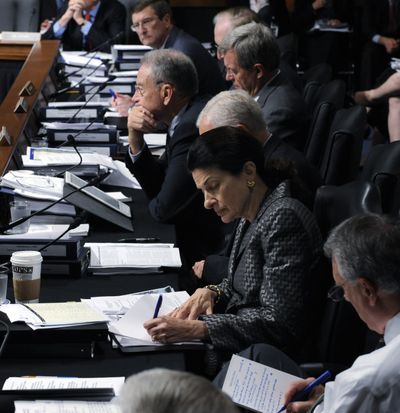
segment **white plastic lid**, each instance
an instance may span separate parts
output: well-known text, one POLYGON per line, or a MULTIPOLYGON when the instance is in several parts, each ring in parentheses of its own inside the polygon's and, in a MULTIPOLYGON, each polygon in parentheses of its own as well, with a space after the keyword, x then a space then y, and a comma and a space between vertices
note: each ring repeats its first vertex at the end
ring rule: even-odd
POLYGON ((16 251, 18 252, 13 252, 10 260, 12 264, 36 264, 41 263, 43 259, 41 253, 38 251, 16 251))

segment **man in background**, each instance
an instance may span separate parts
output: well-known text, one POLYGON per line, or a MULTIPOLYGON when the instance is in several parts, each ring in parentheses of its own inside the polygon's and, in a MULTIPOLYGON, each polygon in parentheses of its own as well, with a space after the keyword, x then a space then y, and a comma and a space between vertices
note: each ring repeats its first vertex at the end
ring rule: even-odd
POLYGON ((124 38, 126 11, 125 7, 117 0, 69 0, 62 8, 54 22, 42 36, 43 39, 60 39, 64 50, 90 50, 99 48, 99 51, 110 52, 110 46, 115 40, 123 44, 124 38))

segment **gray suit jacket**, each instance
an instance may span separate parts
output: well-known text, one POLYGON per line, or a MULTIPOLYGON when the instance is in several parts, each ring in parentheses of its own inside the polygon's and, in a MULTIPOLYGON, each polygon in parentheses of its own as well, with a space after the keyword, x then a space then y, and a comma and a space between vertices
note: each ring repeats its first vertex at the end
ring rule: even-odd
POLYGON ((261 89, 259 94, 258 103, 262 111, 269 130, 272 134, 277 136, 289 143, 297 149, 302 151, 307 137, 309 122, 309 115, 306 109, 306 105, 300 94, 292 84, 284 78, 281 72, 279 75, 261 89))
POLYGON ((320 262, 322 241, 318 227, 311 212, 298 201, 290 197, 288 183, 283 181, 273 192, 268 194, 261 207, 255 220, 250 224, 245 219, 241 220, 237 229, 229 263, 228 277, 220 284, 225 313, 221 314, 204 315, 200 318, 206 322, 211 342, 217 349, 232 352, 237 352, 254 343, 270 343, 282 349, 293 348, 306 333, 306 322, 314 299, 309 293, 313 270, 320 262))

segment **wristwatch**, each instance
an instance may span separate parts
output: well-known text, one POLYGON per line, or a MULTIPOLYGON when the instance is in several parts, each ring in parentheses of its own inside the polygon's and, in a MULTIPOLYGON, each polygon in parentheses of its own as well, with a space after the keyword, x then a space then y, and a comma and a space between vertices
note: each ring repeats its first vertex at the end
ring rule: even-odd
POLYGON ((215 304, 217 304, 220 300, 222 293, 221 289, 216 285, 208 285, 204 287, 209 290, 214 292, 217 294, 214 305, 215 304))

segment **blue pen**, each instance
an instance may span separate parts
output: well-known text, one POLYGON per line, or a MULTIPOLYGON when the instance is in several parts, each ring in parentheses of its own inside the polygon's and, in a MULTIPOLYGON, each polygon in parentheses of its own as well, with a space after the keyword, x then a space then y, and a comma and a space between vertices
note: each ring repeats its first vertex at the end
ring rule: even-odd
POLYGON ((112 88, 109 88, 109 91, 113 99, 116 99, 117 97, 116 93, 115 92, 112 88))
MULTIPOLYGON (((320 384, 322 384, 326 381, 331 377, 331 371, 327 370, 317 378, 310 383, 303 389, 295 394, 291 400, 290 403, 298 401, 303 401, 310 393, 314 388, 320 384)), ((284 411, 287 407, 285 404, 277 413, 280 413, 284 411)))
POLYGON ((153 319, 158 317, 159 312, 162 304, 163 298, 162 294, 160 294, 157 301, 154 312, 153 319))

